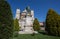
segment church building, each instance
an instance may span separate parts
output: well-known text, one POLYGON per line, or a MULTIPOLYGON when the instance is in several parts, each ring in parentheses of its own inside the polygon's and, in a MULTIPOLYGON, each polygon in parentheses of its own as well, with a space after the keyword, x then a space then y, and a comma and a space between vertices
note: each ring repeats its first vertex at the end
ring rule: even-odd
POLYGON ((26 7, 24 11, 21 12, 20 9, 17 9, 16 12, 16 19, 18 19, 20 29, 19 34, 24 34, 33 33, 34 30, 33 29, 34 15, 34 11, 30 9, 29 5, 28 7, 26 7))

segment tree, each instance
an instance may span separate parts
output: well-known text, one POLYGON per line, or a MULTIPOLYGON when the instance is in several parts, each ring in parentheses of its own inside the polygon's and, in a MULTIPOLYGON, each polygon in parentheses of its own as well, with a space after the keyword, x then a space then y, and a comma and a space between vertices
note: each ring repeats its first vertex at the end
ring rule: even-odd
POLYGON ((19 31, 19 24, 17 19, 14 19, 14 31, 19 31))
POLYGON ((60 36, 60 14, 57 19, 58 20, 57 24, 57 28, 58 36, 60 36))
POLYGON ((13 36, 13 18, 11 8, 8 2, 3 0, 1 0, 0 3, 0 39, 8 39, 13 36))
POLYGON ((58 36, 58 19, 57 19, 59 15, 52 9, 49 9, 48 14, 47 12, 46 23, 46 28, 45 28, 48 33, 49 34, 58 36))
POLYGON ((39 31, 40 29, 40 25, 36 17, 33 23, 33 27, 34 31, 39 31))
POLYGON ((14 19, 14 37, 17 37, 18 35, 19 29, 20 27, 19 26, 18 19, 14 19))

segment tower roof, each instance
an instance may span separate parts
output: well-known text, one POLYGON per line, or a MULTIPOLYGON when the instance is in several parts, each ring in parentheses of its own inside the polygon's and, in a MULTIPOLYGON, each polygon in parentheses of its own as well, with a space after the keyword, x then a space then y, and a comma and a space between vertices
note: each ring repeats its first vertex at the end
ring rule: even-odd
POLYGON ((29 5, 28 7, 27 5, 26 9, 30 9, 29 5))
POLYGON ((17 8, 16 11, 16 13, 20 13, 20 9, 17 8))
POLYGON ((26 7, 27 12, 31 12, 31 11, 29 6, 26 7))

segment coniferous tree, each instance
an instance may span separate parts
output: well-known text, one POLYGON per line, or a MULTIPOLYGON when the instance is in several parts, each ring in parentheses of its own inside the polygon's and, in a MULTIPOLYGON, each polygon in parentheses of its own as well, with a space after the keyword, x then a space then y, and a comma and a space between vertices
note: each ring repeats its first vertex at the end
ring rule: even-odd
POLYGON ((14 19, 14 31, 19 31, 19 24, 17 19, 14 19))
POLYGON ((14 37, 17 37, 18 35, 19 29, 20 29, 18 21, 18 19, 14 19, 14 37))
POLYGON ((48 33, 49 34, 58 36, 58 19, 57 19, 59 15, 54 11, 55 10, 50 9, 47 14, 46 21, 46 28, 45 28, 48 33))
POLYGON ((58 36, 60 36, 60 14, 57 19, 58 23, 57 21, 57 28, 58 36))
POLYGON ((3 0, 0 0, 0 39, 10 39, 8 38, 12 37, 13 33, 13 18, 10 6, 7 1, 3 0))
POLYGON ((34 31, 39 31, 40 29, 40 25, 36 17, 33 23, 33 27, 34 31))

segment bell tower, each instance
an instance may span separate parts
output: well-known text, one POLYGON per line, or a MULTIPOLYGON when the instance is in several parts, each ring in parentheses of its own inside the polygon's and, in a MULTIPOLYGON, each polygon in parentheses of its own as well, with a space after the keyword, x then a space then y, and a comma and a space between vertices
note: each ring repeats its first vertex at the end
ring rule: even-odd
POLYGON ((20 9, 18 9, 20 8, 16 9, 16 19, 19 19, 20 17, 20 9))

